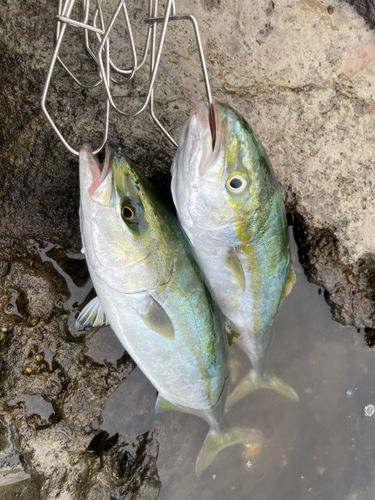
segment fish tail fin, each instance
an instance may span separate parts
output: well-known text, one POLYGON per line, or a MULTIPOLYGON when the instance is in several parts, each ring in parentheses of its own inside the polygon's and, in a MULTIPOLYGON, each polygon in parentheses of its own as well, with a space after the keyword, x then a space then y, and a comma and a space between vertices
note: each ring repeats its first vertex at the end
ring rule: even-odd
POLYGON ((227 411, 237 402, 252 391, 259 389, 270 389, 291 399, 298 402, 299 398, 296 392, 287 384, 278 377, 272 374, 267 374, 262 377, 253 369, 247 376, 245 376, 228 397, 226 401, 225 411, 227 411))
POLYGON ((210 429, 207 435, 197 458, 195 469, 197 476, 200 477, 204 470, 209 466, 220 451, 230 446, 240 444, 265 443, 265 437, 260 431, 236 425, 226 424, 220 432, 210 429))

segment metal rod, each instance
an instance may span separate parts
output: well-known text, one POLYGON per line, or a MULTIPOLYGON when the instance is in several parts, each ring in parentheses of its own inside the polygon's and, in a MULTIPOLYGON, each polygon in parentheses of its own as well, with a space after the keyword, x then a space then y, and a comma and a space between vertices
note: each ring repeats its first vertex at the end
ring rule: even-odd
MULTIPOLYGON (((65 139, 48 112, 46 106, 46 100, 53 72, 63 38, 67 25, 68 24, 64 22, 58 32, 59 33, 47 75, 46 80, 41 99, 41 107, 53 129, 66 148, 72 153, 79 156, 79 152, 72 148, 65 139)), ((106 108, 106 115, 104 139, 100 147, 93 153, 95 154, 102 149, 108 137, 109 121, 109 103, 107 99, 106 108)), ((72 10, 76 0, 67 0, 62 10, 62 16, 68 18, 72 10)))
MULTIPOLYGON (((125 0, 120 0, 119 5, 122 4, 118 11, 119 14, 122 6, 124 13, 126 24, 130 39, 133 58, 133 68, 129 69, 122 70, 115 65, 110 58, 110 64, 113 70, 122 75, 131 75, 127 81, 131 80, 136 72, 139 68, 137 65, 137 57, 134 39, 130 23, 128 14, 125 3, 125 0)), ((102 10, 100 4, 98 0, 98 7, 97 12, 99 12, 99 17, 104 30, 104 20, 102 10)), ((93 22, 96 26, 96 21, 97 15, 95 15, 93 22)), ((103 41, 99 35, 98 38, 100 44, 103 41)), ((147 39, 146 41, 146 48, 148 48, 147 39)))
MULTIPOLYGON (((209 104, 213 104, 212 98, 209 81, 205 60, 204 55, 203 48, 199 32, 198 24, 194 16, 190 15, 176 15, 174 16, 170 16, 169 21, 190 20, 193 25, 197 43, 200 60, 202 70, 203 74, 207 97, 209 104)), ((150 18, 145 20, 145 23, 162 23, 164 20, 164 18, 158 17, 150 18)))
MULTIPOLYGON (((62 15, 57 15, 56 18, 59 22, 56 24, 60 27, 60 22, 65 22, 73 26, 78 27, 85 27, 85 34, 87 31, 87 23, 89 15, 89 0, 83 0, 84 15, 83 22, 81 23, 77 21, 71 19, 62 15)), ((87 89, 93 89, 101 84, 101 80, 100 80, 93 84, 85 84, 80 81, 69 69, 67 65, 63 62, 59 55, 56 59, 65 70, 80 87, 87 89)), ((95 62, 95 57, 93 57, 93 54, 90 54, 93 58, 95 62)), ((59 33, 60 29, 57 29, 58 34, 59 33)))
MULTIPOLYGON (((144 103, 138 111, 131 113, 124 112, 117 107, 114 102, 110 90, 109 83, 104 77, 103 82, 106 90, 107 96, 113 109, 121 115, 127 117, 135 117, 145 110, 148 104, 156 77, 164 42, 169 17, 173 0, 168 0, 167 6, 165 11, 164 22, 159 42, 154 69, 144 103)), ((104 44, 108 38, 111 29, 114 23, 117 12, 117 8, 109 24, 98 52, 99 62, 102 75, 104 67, 102 57, 102 49, 104 44)))
MULTIPOLYGON (((176 142, 166 129, 165 129, 156 116, 154 110, 154 89, 152 88, 150 97, 149 106, 149 112, 151 117, 158 127, 174 146, 177 147, 178 145, 176 142)), ((155 49, 156 41, 157 23, 155 22, 152 26, 151 51, 150 74, 151 79, 154 69, 155 61, 155 49)), ((157 0, 155 0, 154 11, 153 15, 157 15, 157 0)), ((174 6, 174 1, 172 5, 172 11, 174 6)))
POLYGON ((106 96, 106 112, 103 143, 94 153, 98 152, 106 142, 108 135, 110 109, 114 109, 119 115, 127 117, 135 117, 148 108, 151 117, 157 126, 173 145, 178 145, 171 135, 164 127, 156 116, 154 108, 154 87, 157 76, 169 21, 176 21, 189 20, 193 25, 209 108, 209 120, 212 134, 213 148, 216 140, 216 124, 211 91, 198 24, 194 16, 190 15, 176 15, 176 9, 175 0, 167 0, 163 16, 158 16, 158 0, 149 0, 148 16, 145 20, 148 26, 142 57, 139 63, 131 24, 125 0, 119 0, 107 26, 104 19, 102 4, 102 0, 96 0, 95 5, 90 15, 90 0, 81 0, 82 10, 81 20, 72 19, 71 15, 76 0, 58 0, 58 12, 55 33, 55 45, 53 55, 47 76, 41 102, 42 108, 53 129, 68 150, 74 154, 80 154, 69 145, 46 109, 46 100, 56 62, 58 62, 71 77, 76 84, 85 89, 91 89, 103 84, 106 96), (85 84, 76 77, 61 58, 60 51, 67 25, 83 30, 85 48, 99 71, 99 79, 93 84, 85 84), (146 61, 150 49, 150 66, 149 77, 146 95, 140 108, 133 112, 126 112, 122 110, 115 104, 112 93, 112 85, 124 85, 130 81, 143 66, 146 61), (110 43, 112 30, 117 19, 121 12, 124 17, 126 27, 124 37, 129 34, 131 56, 133 64, 122 69, 111 59, 110 43), (98 43, 98 49, 94 48, 89 39, 89 32, 94 33, 98 43), (158 26, 162 22, 160 37, 157 41, 158 26))
MULTIPOLYGON (((169 21, 174 21, 189 20, 192 22, 196 39, 198 50, 204 81, 209 109, 209 121, 211 130, 212 140, 212 148, 214 148, 216 141, 216 120, 213 103, 212 97, 206 65, 204 55, 203 48, 199 31, 198 24, 194 16, 190 15, 173 15, 175 16, 170 16, 169 21)), ((163 22, 163 18, 156 16, 145 20, 146 23, 152 23, 155 27, 155 24, 163 22)), ((163 131, 171 141, 170 135, 167 132, 163 130, 163 131)), ((156 119, 155 120, 160 129, 162 127, 156 119)), ((174 140, 172 138, 172 143, 176 144, 174 140)))

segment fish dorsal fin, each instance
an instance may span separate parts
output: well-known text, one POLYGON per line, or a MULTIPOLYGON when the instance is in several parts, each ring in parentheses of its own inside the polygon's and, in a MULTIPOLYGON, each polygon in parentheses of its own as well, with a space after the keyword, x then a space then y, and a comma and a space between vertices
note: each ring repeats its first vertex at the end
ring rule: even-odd
POLYGON ((169 316, 161 305, 150 295, 147 298, 146 308, 146 312, 137 311, 140 318, 147 327, 157 333, 163 337, 167 339, 173 340, 175 337, 175 335, 173 323, 169 316))
POLYGON ((177 411, 185 413, 189 413, 187 411, 180 408, 171 403, 159 394, 156 401, 155 408, 155 413, 157 414, 162 413, 168 411, 177 411))
POLYGON ((222 259, 224 266, 228 268, 232 273, 234 277, 239 285, 242 291, 245 291, 246 283, 245 277, 244 273, 243 268, 235 251, 232 247, 222 259))
POLYGON ((79 315, 76 321, 76 327, 85 327, 89 326, 93 327, 97 326, 108 325, 109 324, 107 320, 105 315, 104 310, 97 296, 86 305, 79 315))

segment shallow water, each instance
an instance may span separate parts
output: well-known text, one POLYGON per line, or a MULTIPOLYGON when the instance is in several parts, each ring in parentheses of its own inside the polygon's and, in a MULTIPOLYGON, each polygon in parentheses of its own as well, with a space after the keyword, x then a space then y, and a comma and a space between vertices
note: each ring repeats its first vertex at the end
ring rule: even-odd
MULTIPOLYGON (((373 499, 375 494, 375 479, 372 473, 375 463, 375 417, 367 418, 364 414, 364 406, 375 403, 375 351, 368 348, 362 333, 351 327, 344 327, 331 320, 330 311, 318 287, 307 282, 297 256, 296 244, 292 240, 292 254, 297 281, 290 295, 285 299, 274 325, 274 337, 266 356, 266 366, 295 389, 301 399, 298 404, 269 390, 261 390, 250 394, 234 406, 227 416, 228 421, 261 430, 269 441, 262 447, 255 445, 248 447, 237 446, 223 450, 199 479, 194 472, 195 461, 209 427, 203 420, 194 416, 172 412, 155 416, 154 411, 156 390, 137 367, 109 398, 101 416, 101 428, 111 436, 118 432, 132 442, 139 435, 153 429, 158 436, 160 447, 157 464, 162 484, 160 500, 210 499, 299 500, 303 499, 358 500, 373 499)), ((89 338, 87 355, 97 363, 113 362, 123 354, 123 348, 109 327, 104 327, 89 338)), ((229 363, 231 384, 239 382, 250 368, 250 363, 240 349, 235 346, 230 350, 229 363)), ((73 295, 66 305, 75 310, 91 288, 90 281, 78 288, 71 279, 68 285, 73 295)), ((74 327, 74 317, 69 322, 73 334, 79 334, 74 327)))

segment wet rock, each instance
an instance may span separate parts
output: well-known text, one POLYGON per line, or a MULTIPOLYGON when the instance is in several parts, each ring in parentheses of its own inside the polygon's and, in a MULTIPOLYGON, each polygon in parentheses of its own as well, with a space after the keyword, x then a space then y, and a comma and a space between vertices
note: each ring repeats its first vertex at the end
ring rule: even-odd
POLYGON ((9 269, 9 262, 5 261, 6 260, 1 260, 0 263, 0 276, 5 276, 9 269))
POLYGON ((20 320, 28 318, 32 319, 41 318, 48 320, 50 316, 58 306, 59 299, 66 300, 68 296, 65 283, 61 276, 55 271, 49 262, 43 265, 32 260, 28 262, 13 261, 8 272, 5 277, 0 277, 0 319, 5 325, 9 319, 3 317, 4 312, 20 320))
POLYGON ((1 486, 5 486, 24 481, 30 478, 30 475, 25 472, 21 462, 19 453, 15 452, 12 450, 9 454, 1 453, 0 458, 0 482, 1 486))
POLYGON ((304 267, 306 275, 310 281, 325 288, 325 297, 331 308, 333 319, 343 324, 361 326, 368 324, 375 324, 375 256, 371 254, 365 255, 353 264, 343 265, 340 261, 340 245, 334 230, 327 228, 314 228, 308 225, 301 216, 297 216, 295 222, 294 233, 299 246, 299 254, 300 260, 304 267))
POLYGON ((44 481, 42 477, 38 475, 33 471, 25 457, 19 450, 19 443, 17 439, 17 434, 14 426, 11 422, 11 419, 3 416, 0 420, 0 500, 8 500, 11 498, 19 498, 22 500, 27 500, 30 498, 37 500, 41 500, 40 492, 44 481))
POLYGON ((15 450, 11 444, 11 429, 1 422, 0 421, 0 426, 2 441, 0 444, 0 486, 2 487, 25 481, 31 478, 30 474, 25 471, 25 462, 23 456, 16 450, 15 450))
MULTIPOLYGON (((130 443, 122 440, 115 444, 106 442, 107 446, 110 446, 111 453, 107 454, 103 450, 102 467, 97 470, 94 484, 103 477, 107 477, 111 473, 113 482, 121 493, 116 495, 112 490, 105 493, 109 496, 112 493, 114 499, 118 500, 127 499, 152 500, 158 497, 161 485, 156 466, 156 459, 158 455, 158 445, 154 435, 147 431, 145 434, 138 436, 134 442, 130 443)), ((95 463, 99 464, 97 458, 95 463)))
MULTIPOLYGON (((43 262, 33 247, 29 247, 23 262, 15 259, 2 283, 3 303, 8 300, 8 289, 18 291, 13 314, 0 313, 0 323, 5 326, 7 334, 0 342, 0 374, 1 380, 0 413, 3 417, 3 439, 12 434, 12 441, 0 445, 0 493, 19 490, 19 482, 30 496, 36 484, 40 485, 43 476, 43 486, 36 497, 43 500, 55 498, 57 492, 67 499, 87 498, 91 500, 101 499, 106 496, 114 498, 157 498, 160 484, 155 463, 158 452, 157 437, 151 434, 142 437, 126 436, 131 440, 129 447, 123 436, 111 437, 104 431, 100 431, 101 413, 109 396, 132 371, 135 365, 109 330, 105 336, 114 338, 101 356, 97 356, 94 340, 98 329, 86 330, 73 338, 68 326, 70 311, 65 309, 70 294, 66 282, 49 261, 43 262), (119 463, 127 453, 128 469, 120 474, 119 463), (31 308, 39 317, 38 322, 30 326, 31 308), (89 458, 90 445, 95 457, 89 458), (22 306, 19 297, 24 297, 22 306)), ((80 267, 70 262, 71 268, 81 275, 80 267)), ((67 264, 60 251, 56 252, 62 263, 67 264)))
POLYGON ((370 348, 374 348, 375 346, 375 329, 367 328, 365 328, 365 339, 367 343, 367 344, 370 348))

